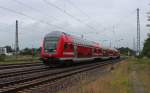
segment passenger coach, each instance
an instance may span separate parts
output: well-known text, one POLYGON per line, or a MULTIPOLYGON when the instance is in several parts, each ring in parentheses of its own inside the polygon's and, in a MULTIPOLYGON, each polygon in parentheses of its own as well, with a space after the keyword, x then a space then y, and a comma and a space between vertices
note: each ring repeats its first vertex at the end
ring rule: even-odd
POLYGON ((121 55, 117 55, 118 51, 116 50, 110 49, 106 49, 106 53, 104 53, 104 51, 101 45, 95 42, 89 41, 82 38, 77 37, 67 34, 63 32, 57 31, 53 31, 45 36, 43 41, 41 53, 41 57, 43 61, 46 65, 55 64, 67 63, 72 62, 90 61, 91 60, 98 59, 104 56, 104 55, 108 57, 109 56, 114 57, 118 57, 121 55), (108 55, 111 51, 113 52, 112 55, 108 55), (116 56, 115 54, 116 51, 116 56))

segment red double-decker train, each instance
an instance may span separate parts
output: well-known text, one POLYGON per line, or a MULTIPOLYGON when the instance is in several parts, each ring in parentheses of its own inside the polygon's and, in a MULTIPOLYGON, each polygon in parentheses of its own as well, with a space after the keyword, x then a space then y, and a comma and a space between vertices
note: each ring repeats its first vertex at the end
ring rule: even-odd
POLYGON ((110 48, 105 48, 101 45, 98 43, 91 41, 86 40, 82 38, 77 37, 72 35, 70 35, 66 33, 58 31, 54 31, 52 32, 47 34, 44 38, 43 43, 41 49, 41 59, 43 60, 44 64, 48 65, 53 64, 57 64, 72 63, 84 61, 89 61, 97 59, 108 58, 119 58, 120 56, 120 54, 118 50, 110 48))

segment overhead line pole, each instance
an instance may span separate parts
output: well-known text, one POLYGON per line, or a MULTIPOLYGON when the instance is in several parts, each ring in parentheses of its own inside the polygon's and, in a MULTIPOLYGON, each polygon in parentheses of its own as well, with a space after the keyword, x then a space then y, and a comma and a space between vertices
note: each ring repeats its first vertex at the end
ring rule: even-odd
POLYGON ((141 55, 140 54, 140 26, 139 13, 139 8, 137 8, 137 56, 141 55))
POLYGON ((133 50, 136 51, 136 45, 135 38, 133 38, 133 50))
POLYGON ((16 20, 16 27, 15 40, 15 51, 16 59, 18 54, 19 49, 19 45, 18 36, 18 20, 16 20))

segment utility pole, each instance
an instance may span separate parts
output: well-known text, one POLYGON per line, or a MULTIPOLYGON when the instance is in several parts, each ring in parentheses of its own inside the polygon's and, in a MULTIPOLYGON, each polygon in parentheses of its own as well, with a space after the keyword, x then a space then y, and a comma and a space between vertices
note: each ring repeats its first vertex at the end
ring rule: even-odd
POLYGON ((16 57, 17 57, 19 49, 18 38, 18 20, 16 20, 16 27, 15 40, 15 51, 16 57))
MULTIPOLYGON (((113 25, 113 29, 114 39, 115 42, 117 40, 115 32, 115 25, 113 25)), ((114 46, 115 48, 115 45, 114 46)))
POLYGON ((135 37, 134 39, 133 37, 133 49, 135 52, 136 46, 135 37))
POLYGON ((139 8, 137 8, 137 56, 141 55, 140 54, 140 26, 139 13, 139 8))

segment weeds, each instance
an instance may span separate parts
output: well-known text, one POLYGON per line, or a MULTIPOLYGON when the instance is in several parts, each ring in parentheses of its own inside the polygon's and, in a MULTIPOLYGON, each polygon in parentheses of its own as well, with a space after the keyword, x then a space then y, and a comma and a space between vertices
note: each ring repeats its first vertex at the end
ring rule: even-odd
POLYGON ((134 71, 136 71, 137 75, 139 79, 139 80, 144 88, 145 93, 150 93, 150 59, 146 58, 139 59, 135 58, 129 58, 129 59, 125 61, 118 64, 117 67, 115 64, 115 67, 111 72, 101 76, 95 81, 93 81, 85 85, 84 83, 80 83, 76 86, 69 88, 66 90, 62 92, 58 92, 61 93, 133 93, 134 89, 133 88, 133 78, 131 78, 131 73, 134 71))

